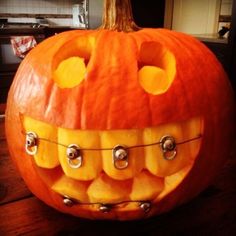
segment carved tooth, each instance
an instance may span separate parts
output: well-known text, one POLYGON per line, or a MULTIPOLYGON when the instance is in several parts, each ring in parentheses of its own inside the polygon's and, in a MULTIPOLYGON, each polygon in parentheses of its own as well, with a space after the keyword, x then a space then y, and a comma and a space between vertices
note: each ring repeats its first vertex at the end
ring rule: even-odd
POLYGON ((163 157, 163 150, 160 145, 154 145, 145 147, 145 165, 148 170, 153 174, 160 177, 163 177, 172 175, 191 163, 196 157, 198 153, 200 146, 201 140, 187 141, 199 137, 199 133, 201 133, 202 129, 202 124, 201 119, 197 117, 185 122, 179 122, 162 125, 155 128, 145 128, 143 135, 144 143, 152 143, 159 142, 163 136, 168 135, 172 136, 175 140, 176 144, 176 149, 165 154, 167 158, 163 157), (184 143, 180 144, 178 143, 184 142, 184 143))
POLYGON ((125 200, 129 200, 129 194, 131 190, 132 184, 132 179, 128 180, 116 180, 112 178, 111 178, 104 173, 101 173, 101 175, 91 183, 88 189, 87 193, 91 202, 97 202, 111 204, 116 202, 120 202, 125 200))
POLYGON ((68 148, 62 146, 58 146, 59 159, 63 170, 66 175, 77 180, 91 180, 96 178, 102 169, 101 152, 96 150, 97 151, 91 150, 83 150, 83 148, 89 149, 94 148, 100 149, 100 145, 99 132, 94 131, 71 130, 62 128, 58 128, 58 142, 68 146, 74 144, 78 145, 80 149, 80 157, 71 161, 68 157, 68 148))
POLYGON ((89 185, 89 182, 87 181, 78 181, 71 178, 69 178, 64 175, 54 182, 54 183, 51 187, 52 190, 64 196, 70 196, 67 198, 73 199, 71 200, 75 199, 78 201, 84 202, 88 202, 89 198, 88 200, 87 190, 89 185))
POLYGON ((40 167, 51 169, 54 168, 60 164, 58 158, 57 144, 54 143, 57 141, 57 128, 55 127, 40 121, 37 121, 29 117, 25 116, 23 118, 23 125, 26 132, 26 133, 30 131, 36 133, 38 137, 37 140, 37 152, 33 155, 35 160, 36 164, 40 167))
MULTIPOLYGON (((114 150, 102 150, 103 165, 103 169, 105 173, 114 179, 123 180, 131 178, 138 174, 142 169, 144 165, 144 161, 143 148, 133 148, 128 150, 128 158, 123 160, 123 161, 115 159, 117 161, 114 161, 114 150)), ((112 149, 119 145, 126 147, 135 146, 142 143, 142 130, 127 130, 105 131, 101 132, 101 146, 105 148, 107 147, 112 149)))
POLYGON ((141 173, 133 178, 132 187, 132 191, 131 191, 129 196, 132 201, 144 201, 147 199, 154 199, 160 194, 164 187, 164 178, 161 178, 153 175, 146 170, 143 170, 141 173))

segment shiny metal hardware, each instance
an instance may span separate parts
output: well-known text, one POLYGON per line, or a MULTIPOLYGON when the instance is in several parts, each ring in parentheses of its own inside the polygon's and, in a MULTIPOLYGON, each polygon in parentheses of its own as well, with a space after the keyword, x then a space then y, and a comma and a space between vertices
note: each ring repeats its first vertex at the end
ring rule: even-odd
POLYGON ((144 213, 148 213, 151 209, 152 208, 152 204, 151 201, 127 201, 115 203, 107 203, 89 202, 81 202, 68 196, 69 195, 62 195, 62 201, 64 205, 68 207, 72 207, 75 205, 88 205, 93 206, 97 205, 97 209, 102 213, 108 213, 115 207, 124 203, 134 203, 134 202, 139 205, 136 206, 144 212, 144 213))
POLYGON ((71 198, 65 195, 64 197, 63 195, 63 201, 64 205, 66 205, 68 207, 72 207, 75 203, 71 198))
POLYGON ((127 168, 129 163, 128 162, 128 153, 127 149, 123 146, 122 145, 118 145, 114 147, 112 151, 113 163, 113 164, 115 168, 120 170, 123 169, 127 168))
POLYGON ((99 208, 99 212, 100 211, 103 213, 107 213, 111 211, 112 207, 111 205, 105 204, 100 204, 99 208))
POLYGON ((36 133, 32 132, 27 132, 26 135, 25 149, 26 153, 30 155, 34 155, 36 154, 38 149, 37 144, 37 140, 38 138, 36 133))
POLYGON ((80 168, 82 165, 83 157, 82 159, 81 151, 78 145, 74 144, 72 144, 68 146, 66 152, 67 156, 67 160, 70 167, 74 169, 80 168))
POLYGON ((167 136, 163 136, 160 141, 160 145, 163 152, 163 157, 167 160, 173 160, 176 156, 177 155, 176 144, 175 140, 172 136, 166 135, 167 136))
POLYGON ((140 208, 146 213, 148 213, 151 209, 151 203, 149 202, 141 202, 139 205, 140 208))

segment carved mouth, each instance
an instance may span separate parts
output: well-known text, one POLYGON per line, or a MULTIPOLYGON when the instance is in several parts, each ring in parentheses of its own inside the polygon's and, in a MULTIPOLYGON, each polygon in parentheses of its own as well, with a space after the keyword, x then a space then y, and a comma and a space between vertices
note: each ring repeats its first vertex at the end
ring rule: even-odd
POLYGON ((140 203, 143 210, 148 209, 150 202, 156 202, 162 198, 174 189, 180 184, 191 169, 198 154, 201 144, 201 136, 203 129, 203 122, 201 118, 193 118, 187 121, 168 124, 143 129, 119 130, 107 130, 103 131, 93 130, 74 130, 57 127, 22 115, 23 131, 26 136, 26 142, 25 149, 29 156, 34 159, 38 173, 48 187, 63 197, 63 202, 67 205, 73 205, 73 203, 93 205, 98 204, 101 211, 107 211, 107 206, 132 203, 140 203))

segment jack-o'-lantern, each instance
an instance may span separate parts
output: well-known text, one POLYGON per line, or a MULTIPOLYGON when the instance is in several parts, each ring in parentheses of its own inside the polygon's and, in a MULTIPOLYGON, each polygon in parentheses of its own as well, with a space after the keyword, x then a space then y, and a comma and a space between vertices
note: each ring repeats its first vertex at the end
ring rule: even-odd
POLYGON ((207 48, 197 40, 184 34, 162 29, 143 29, 132 31, 137 28, 131 19, 131 11, 129 1, 108 1, 103 28, 96 30, 76 30, 62 33, 45 40, 29 53, 21 64, 18 70, 8 96, 6 119, 6 132, 10 153, 27 185, 35 195, 46 203, 63 212, 82 217, 100 219, 138 219, 162 213, 194 197, 208 185, 227 158, 230 149, 233 126, 233 98, 231 88, 221 65, 207 48), (119 14, 115 15, 114 8, 119 14))

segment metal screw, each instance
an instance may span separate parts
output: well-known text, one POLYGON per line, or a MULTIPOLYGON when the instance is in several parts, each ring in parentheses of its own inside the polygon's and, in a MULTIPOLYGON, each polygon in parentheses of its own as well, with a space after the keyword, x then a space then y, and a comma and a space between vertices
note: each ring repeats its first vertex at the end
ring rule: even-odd
POLYGON ((118 148, 120 149, 115 150, 114 154, 117 159, 118 160, 122 160, 126 158, 128 154, 126 150, 122 147, 118 148))
POLYGON ((127 149, 123 146, 122 145, 118 145, 114 147, 112 151, 113 161, 114 166, 115 168, 120 170, 123 169, 127 168, 128 164, 128 153, 127 149))
POLYGON ((66 152, 67 156, 67 160, 70 167, 74 169, 80 168, 82 165, 83 159, 81 154, 80 147, 76 144, 72 144, 68 146, 66 152))
POLYGON ((141 204, 139 205, 142 210, 146 213, 148 213, 151 209, 151 203, 149 202, 141 202, 143 203, 139 203, 141 204))
POLYGON ((26 146, 29 147, 34 147, 36 144, 37 135, 36 134, 32 132, 28 132, 26 135, 26 146))
POLYGON ((25 149, 26 153, 33 156, 34 155, 37 153, 37 148, 38 150, 37 143, 37 138, 38 138, 36 133, 32 132, 27 132, 26 135, 25 145, 25 149))
POLYGON ((161 146, 164 151, 173 151, 175 149, 176 145, 174 138, 171 136, 167 136, 169 135, 162 137, 160 143, 161 141, 161 146))
POLYGON ((112 207, 110 206, 112 205, 102 204, 99 206, 99 211, 103 212, 101 213, 106 213, 110 212, 112 207))
POLYGON ((66 196, 64 196, 63 202, 67 207, 71 207, 75 204, 73 200, 66 196))
POLYGON ((66 151, 67 157, 71 160, 73 160, 79 157, 80 155, 80 151, 79 146, 75 144, 70 144, 72 145, 69 145, 66 151))
POLYGON ((176 144, 175 140, 172 136, 166 135, 167 136, 163 136, 160 141, 160 145, 163 152, 163 157, 167 160, 173 160, 176 156, 177 155, 176 144))

